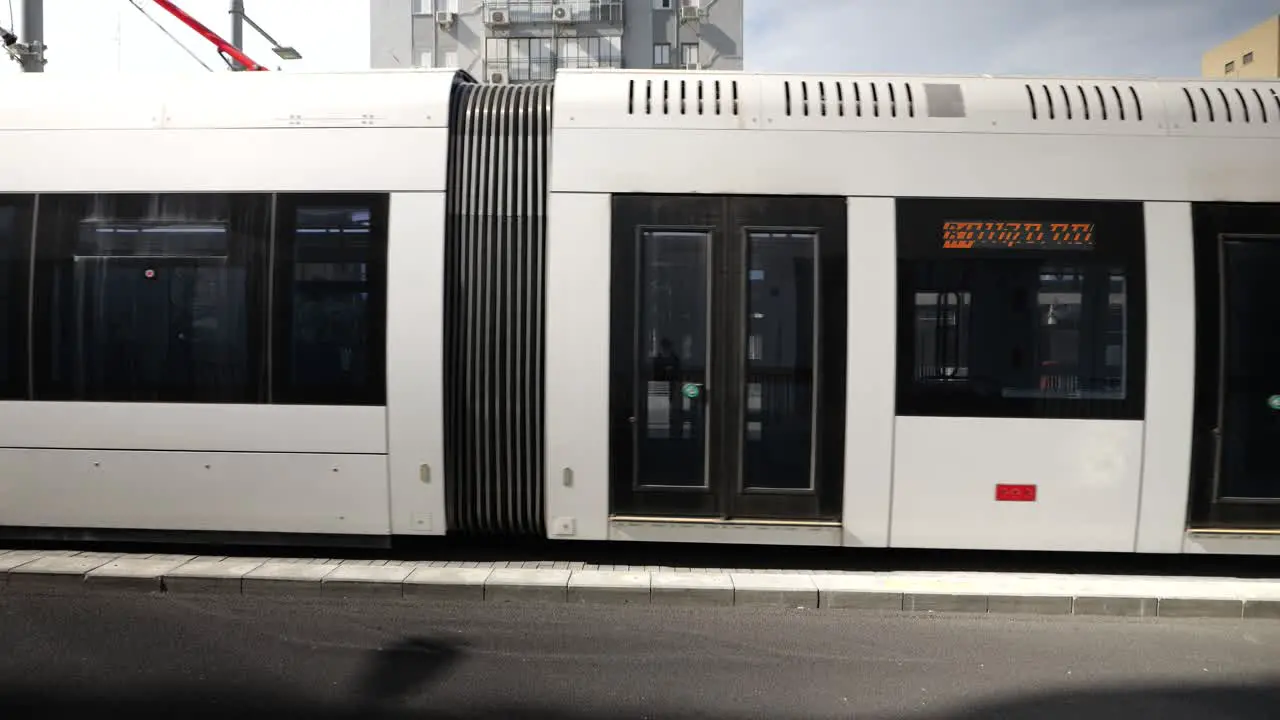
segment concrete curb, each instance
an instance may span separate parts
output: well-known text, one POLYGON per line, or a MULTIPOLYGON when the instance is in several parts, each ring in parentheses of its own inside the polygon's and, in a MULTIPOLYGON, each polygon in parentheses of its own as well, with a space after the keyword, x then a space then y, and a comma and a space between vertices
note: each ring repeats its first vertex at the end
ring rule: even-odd
POLYGON ((218 593, 296 596, 367 597, 503 602, 774 607, 800 609, 1040 615, 1260 619, 1280 620, 1280 580, 969 573, 820 572, 663 569, 590 569, 479 567, 434 567, 436 563, 240 558, 0 550, 0 589, 64 593, 102 590, 180 593, 218 593))

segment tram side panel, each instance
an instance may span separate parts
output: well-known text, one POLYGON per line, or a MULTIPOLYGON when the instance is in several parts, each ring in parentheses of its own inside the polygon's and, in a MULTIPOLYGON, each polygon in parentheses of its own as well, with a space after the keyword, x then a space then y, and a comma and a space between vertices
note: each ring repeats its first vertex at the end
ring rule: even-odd
MULTIPOLYGON (((570 405, 548 405, 548 515, 552 536, 671 541, 840 545, 846 450, 849 282, 855 245, 869 240, 840 187, 822 181, 827 173, 796 134, 761 132, 761 84, 757 76, 708 74, 690 78, 558 75, 548 270, 548 391, 582 384, 588 390, 570 405), (762 173, 755 158, 778 158, 778 166, 762 173)), ((884 545, 888 506, 888 432, 892 422, 891 405, 859 403, 859 412, 881 413, 884 455, 874 482, 884 486, 876 525, 855 542, 884 545)), ((878 510, 860 501, 859 518, 878 510)))
MULTIPOLYGON (((737 195, 762 202, 784 194, 835 197, 848 204, 848 280, 864 283, 848 292, 848 377, 844 472, 834 479, 844 495, 835 544, 1067 550, 1133 550, 1142 457, 1143 287, 1141 203, 1046 201, 1028 204, 997 198, 1026 196, 1116 200, 1133 176, 1113 176, 1101 187, 1079 172, 1065 185, 1022 161, 1029 154, 1075 157, 1082 168, 1092 161, 1065 150, 1088 143, 1097 157, 1122 147, 1131 153, 1160 144, 1155 137, 1064 138, 1039 134, 913 133, 911 129, 950 127, 946 121, 799 115, 783 110, 783 79, 751 76, 737 78, 744 116, 645 113, 640 99, 628 106, 626 77, 609 87, 603 78, 560 77, 553 193, 664 194, 671 209, 698 196, 733 206, 737 195), (1052 250, 1034 236, 1014 249, 985 246, 965 252, 946 246, 950 221, 1018 223, 1088 225, 1087 238, 1051 238, 1052 250), (728 159, 771 157, 770 172, 749 172, 728 159), (895 343, 878 347, 860 333, 878 327, 895 343), (1000 168, 977 175, 967 168, 995 163, 1000 168), (861 271, 869 265, 889 273, 873 279, 861 271), (861 125, 900 132, 858 132, 861 125), (989 199, 969 201, 976 190, 989 199), (921 158, 909 166, 894 159, 921 158)), ((693 408, 680 426, 670 422, 671 406, 701 399, 698 377, 679 378, 696 389, 684 398, 648 397, 629 418, 590 403, 591 418, 548 415, 549 521, 563 516, 589 528, 578 513, 589 512, 603 525, 622 513, 601 487, 612 480, 615 497, 634 491, 636 467, 609 467, 616 449, 584 424, 608 422, 622 438, 628 425, 658 425, 668 458, 684 471, 706 456, 708 469, 673 479, 692 497, 734 480, 718 476, 712 465, 736 454, 732 435, 711 436, 723 446, 698 445, 696 431, 705 418, 693 408), (675 433, 691 440, 683 450, 667 440, 675 433), (581 511, 567 499, 591 494, 581 511)), ((569 247, 605 241, 601 227, 589 237, 568 220, 552 216, 548 285, 590 282, 590 294, 572 299, 585 306, 614 301, 603 276, 637 277, 648 291, 645 233, 670 230, 693 236, 709 228, 713 263, 716 243, 740 240, 712 214, 681 220, 655 206, 660 222, 639 223, 624 239, 633 267, 628 275, 596 249, 579 262, 569 247)), ((647 539, 676 538, 680 528, 703 527, 682 536, 729 543, 758 517, 735 514, 732 499, 720 505, 650 501, 653 511, 631 522, 648 524, 647 539)), ((553 302, 549 307, 549 343, 548 386, 608 376, 615 392, 617 368, 599 354, 603 315, 573 339, 553 302), (584 339, 596 343, 573 364, 556 356, 584 339)), ((809 518, 780 512, 752 529, 751 542, 796 542, 809 518)), ((634 358, 650 376, 662 370, 650 362, 663 348, 648 347, 634 358)), ((682 369, 694 367, 701 351, 696 340, 687 346, 682 369)), ((612 320, 635 325, 651 307, 612 320)), ((712 276, 732 280, 738 270, 729 262, 712 276)), ((698 280, 693 276, 665 284, 670 293, 698 280)), ((647 78, 631 84, 631 98, 642 98, 647 78)), ((630 394, 672 382, 657 376, 630 394)), ((713 407, 716 394, 735 391, 721 384, 709 387, 713 407)), ((653 485, 650 497, 680 489, 653 485)), ((689 299, 678 306, 701 312, 689 299)))
POLYGON ((1177 181, 1185 187, 1183 206, 1149 203, 1152 340, 1150 382, 1148 424, 1139 551, 1172 552, 1177 537, 1183 553, 1280 554, 1280 491, 1274 446, 1280 435, 1280 415, 1272 406, 1276 340, 1274 285, 1280 254, 1280 196, 1274 159, 1280 134, 1280 87, 1274 82, 1200 81, 1161 84, 1169 134, 1176 140, 1177 181), (1175 526, 1174 518, 1180 508, 1183 516, 1175 526), (1163 229, 1156 235, 1157 217, 1163 229))
MULTIPOLYGON (((8 324, 11 340, 32 362, 11 364, 3 436, 5 497, 0 523, 11 526, 366 534, 386 532, 386 443, 379 307, 384 302, 386 195, 243 192, 213 193, 168 192, 157 182, 151 192, 41 193, 32 200, 35 262, 20 250, 16 277, 26 292, 8 294, 9 316, 33 321, 8 324), (358 263, 371 268, 362 280, 343 277, 339 268, 358 263)), ((139 152, 147 153, 145 138, 134 137, 139 152)))
POLYGON ((1141 202, 980 199, 898 199, 898 346, 892 546, 996 549, 1132 551, 1142 464, 1146 353, 1144 220, 1141 202))
MULTIPOLYGON (((1237 162, 1251 181, 1268 173, 1259 144, 1241 146, 1236 132, 1264 136, 1268 126, 1198 126, 1193 134, 1232 136, 1218 141, 1185 136, 1196 118, 1163 118, 1185 97, 1182 86, 1145 84, 1088 97, 1125 99, 1127 111, 1047 113, 1021 81, 963 80, 946 87, 967 101, 962 112, 933 114, 931 93, 914 95, 914 114, 864 115, 851 103, 844 114, 828 103, 889 82, 744 75, 701 78, 583 71, 558 77, 553 197, 595 196, 589 216, 604 218, 605 196, 663 196, 671 209, 702 197, 709 211, 684 223, 658 205, 622 239, 617 218, 595 220, 589 232, 553 212, 549 240, 549 292, 565 294, 548 302, 548 387, 569 387, 582 377, 592 393, 618 390, 618 361, 606 359, 602 333, 623 322, 640 329, 650 308, 604 318, 619 276, 646 285, 645 232, 680 230, 684 261, 701 259, 690 236, 707 231, 717 278, 737 281, 734 251, 716 261, 716 244, 740 242, 731 218, 722 224, 714 204, 733 209, 743 196, 770 201, 780 195, 846 198, 848 205, 848 397, 841 527, 844 544, 979 549, 1176 552, 1187 525, 1190 372, 1203 384, 1188 344, 1208 342, 1186 310, 1192 299, 1184 203, 1218 199, 1267 201, 1268 184, 1235 182, 1237 162), (628 252, 631 274, 619 271, 619 247, 628 252), (887 269, 892 288, 865 268, 887 269), (979 225, 1006 237, 974 237, 979 225), (890 349, 873 347, 889 327, 890 349), (1053 157, 1053 167, 1027 161, 1053 157)), ((591 416, 551 409, 548 415, 548 520, 571 537, 577 528, 618 528, 618 493, 635 495, 635 466, 616 466, 614 441, 640 420, 667 428, 660 437, 682 472, 707 457, 701 473, 668 473, 692 497, 726 481, 714 467, 733 467, 738 439, 724 434, 680 450, 667 441, 706 420, 685 412, 682 432, 671 408, 691 405, 658 386, 673 382, 653 362, 660 344, 630 358, 657 381, 622 392, 654 394, 638 406, 646 416, 612 413, 599 396, 582 406, 591 416)), ((618 537, 799 543, 796 527, 809 518, 773 517, 744 534, 738 530, 758 519, 691 502, 651 502, 618 537)), ((1237 523, 1264 512, 1218 497, 1212 511, 1237 523)), ((697 377, 680 377, 677 386, 714 407, 723 383, 702 395, 697 377)), ((667 295, 701 281, 663 270, 667 295)), ((1275 233, 1262 221, 1230 226, 1242 234, 1275 233)), ((679 306, 703 313, 689 292, 679 306)), ((682 488, 653 486, 654 496, 682 488)))
POLYGON ((1141 489, 1136 545, 1137 552, 1181 553, 1188 522, 1188 500, 1190 491, 1193 405, 1195 396, 1196 348, 1197 337, 1195 273, 1193 264, 1191 203, 1145 203, 1147 267, 1147 385, 1141 489))
POLYGON ((387 273, 386 328, 386 412, 391 534, 399 535, 443 535, 447 529, 445 514, 444 389, 444 266, 445 192, 441 192, 391 193, 387 273))
POLYGON ((557 539, 605 540, 609 538, 610 491, 610 336, 611 198, 608 194, 552 192, 549 199, 546 284, 546 363, 547 533, 557 539))
MULTIPOLYGON (((387 102, 386 120, 406 128, 304 127, 284 119, 217 115, 218 129, 208 129, 208 107, 256 109, 223 96, 250 86, 229 83, 201 96, 169 98, 164 110, 144 113, 138 125, 110 130, 83 128, 76 114, 0 115, 0 140, 22 130, 21 142, 5 142, 7 159, 34 170, 0 179, 0 261, 4 264, 0 311, 6 356, 0 368, 0 525, 9 528, 76 528, 365 535, 389 532, 386 385, 387 240, 392 211, 386 188, 443 192, 443 167, 367 162, 408 145, 443 152, 445 129, 423 127, 399 106, 405 88, 360 102, 387 102)), ((286 80, 274 97, 306 119, 306 104, 333 105, 323 78, 298 81, 319 92, 310 96, 286 80)), ((438 243, 440 228, 407 228, 432 219, 408 202, 398 236, 412 243, 438 243)), ((381 80, 429 91, 434 82, 403 75, 381 80)))
POLYGON ((895 305, 897 281, 896 234, 897 221, 894 198, 848 198, 849 236, 847 415, 844 476, 843 545, 850 547, 887 547, 890 537, 890 515, 894 456, 895 390, 892 380, 896 371, 897 346, 895 305))

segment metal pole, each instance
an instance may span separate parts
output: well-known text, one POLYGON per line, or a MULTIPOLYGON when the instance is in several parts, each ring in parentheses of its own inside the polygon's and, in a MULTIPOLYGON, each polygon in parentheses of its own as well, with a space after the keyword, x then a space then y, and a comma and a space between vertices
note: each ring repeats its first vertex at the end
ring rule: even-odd
POLYGON ((26 48, 22 53, 22 68, 24 72, 43 72, 45 61, 44 57, 43 28, 43 0, 23 0, 23 26, 20 40, 25 44, 26 48))
MULTIPOLYGON (((245 12, 244 4, 243 0, 231 0, 229 13, 231 16, 231 34, 230 43, 238 50, 243 50, 244 46, 243 39, 245 12)), ((238 68, 243 69, 238 63, 235 64, 238 68)))
POLYGON ((229 12, 231 16, 231 36, 230 43, 238 49, 243 50, 243 24, 245 15, 244 0, 231 0, 229 12))

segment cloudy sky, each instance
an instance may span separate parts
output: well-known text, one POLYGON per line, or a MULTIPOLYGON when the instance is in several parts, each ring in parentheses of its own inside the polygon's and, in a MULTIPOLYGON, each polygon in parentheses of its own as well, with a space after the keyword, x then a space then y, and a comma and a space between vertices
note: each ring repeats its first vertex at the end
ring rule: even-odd
POLYGON ((918 74, 1145 75, 1198 76, 1202 52, 1279 12, 1280 0, 746 0, 746 62, 750 69, 786 71, 849 71, 918 74))
MULTIPOLYGON (((745 61, 749 70, 808 72, 874 72, 919 74, 1198 75, 1201 52, 1280 11, 1280 0, 746 0, 745 61)), ((205 71, 126 0, 45 0, 48 72, 92 74, 122 72, 188 73, 205 71)), ((283 43, 300 48, 305 59, 287 64, 287 68, 312 71, 368 67, 368 0, 246 0, 250 15, 283 43)), ((219 69, 222 63, 203 41, 144 0, 136 0, 207 63, 219 69)), ((178 0, 179 5, 220 33, 227 34, 227 0, 178 0)), ((274 58, 265 42, 246 28, 247 50, 259 62, 274 58)), ((21 0, 0 0, 0 24, 10 27, 9 3, 14 9, 13 25, 20 25, 21 0)), ((17 72, 16 63, 3 62, 0 73, 17 72)))

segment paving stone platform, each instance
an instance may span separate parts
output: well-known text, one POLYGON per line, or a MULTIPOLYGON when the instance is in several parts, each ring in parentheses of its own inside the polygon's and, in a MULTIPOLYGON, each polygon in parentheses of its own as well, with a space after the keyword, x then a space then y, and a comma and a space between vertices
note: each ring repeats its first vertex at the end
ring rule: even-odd
POLYGON ((532 602, 786 607, 798 609, 1156 617, 1199 617, 1280 620, 1280 579, 1260 579, 955 572, 876 572, 690 568, 657 566, 608 566, 566 562, 474 562, 357 560, 131 554, 0 549, 0 589, 64 593, 105 590, 182 593, 272 594, 290 596, 369 597, 487 602, 532 602))

